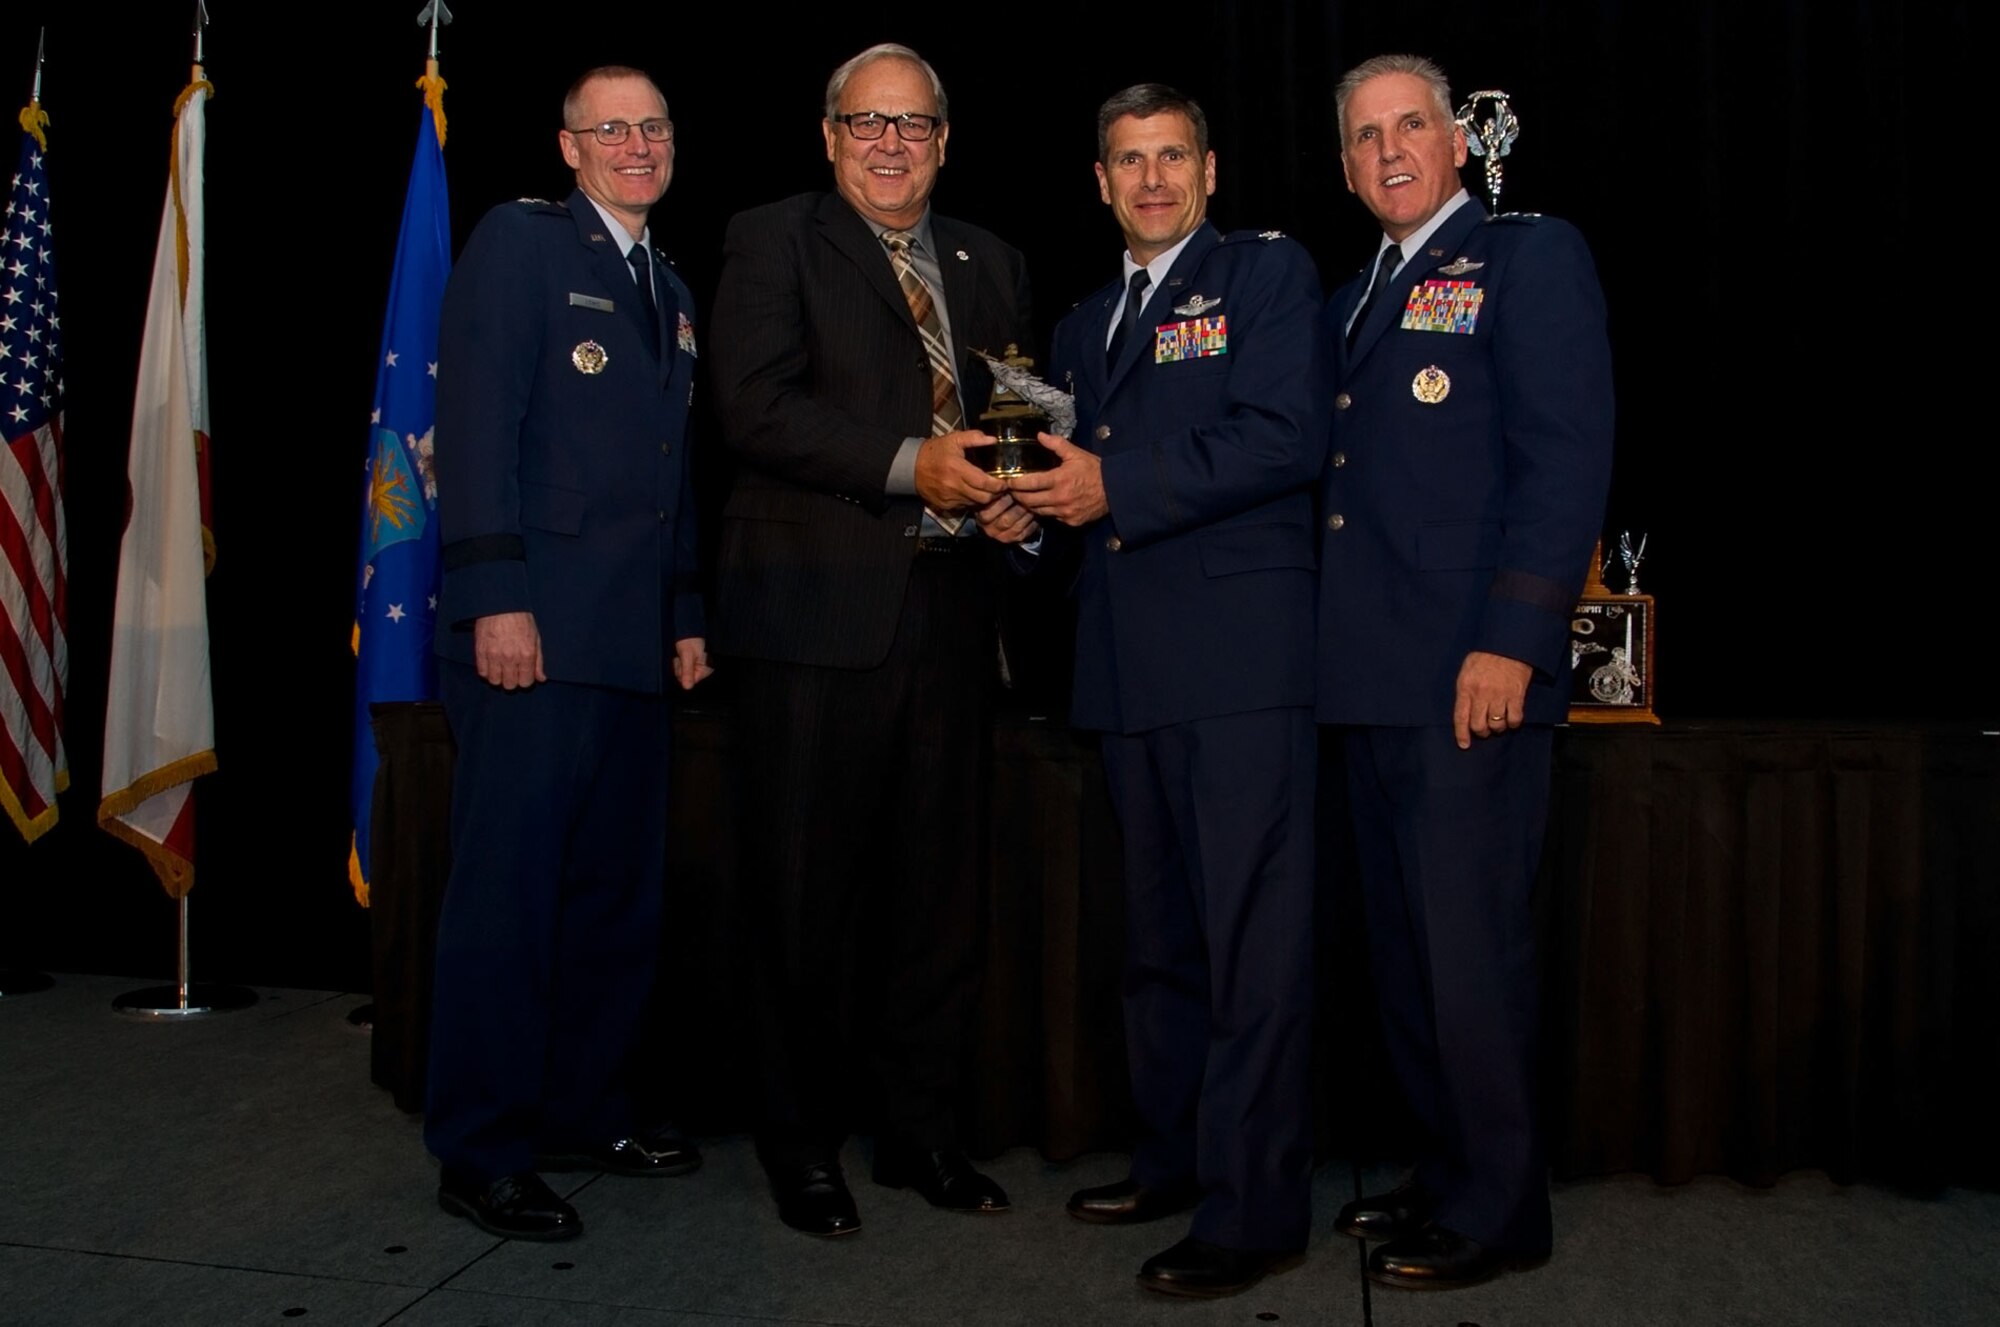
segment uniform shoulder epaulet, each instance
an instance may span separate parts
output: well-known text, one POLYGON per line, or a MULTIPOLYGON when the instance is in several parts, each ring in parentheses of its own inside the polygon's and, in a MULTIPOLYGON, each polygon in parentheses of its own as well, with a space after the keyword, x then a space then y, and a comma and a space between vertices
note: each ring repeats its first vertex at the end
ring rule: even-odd
POLYGON ((1237 244, 1253 242, 1265 243, 1286 237, 1282 230, 1271 229, 1262 231, 1240 230, 1230 232, 1222 237, 1220 244, 1237 244))
POLYGON ((1545 215, 1538 212, 1527 212, 1517 211, 1492 215, 1488 219, 1488 223, 1503 222, 1533 224, 1542 220, 1545 215))

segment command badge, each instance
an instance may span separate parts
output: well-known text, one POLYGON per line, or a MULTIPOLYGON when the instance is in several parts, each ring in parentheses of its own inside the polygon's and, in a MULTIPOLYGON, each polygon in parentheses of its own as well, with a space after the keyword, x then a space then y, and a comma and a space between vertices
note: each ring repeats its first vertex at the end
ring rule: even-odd
POLYGON ((603 347, 593 340, 587 340, 578 344, 573 350, 571 356, 572 362, 579 371, 587 375, 595 375, 601 373, 608 362, 608 354, 603 347))
POLYGON ((1427 404, 1438 404, 1448 396, 1451 384, 1448 375, 1435 364, 1418 371, 1413 381, 1411 390, 1418 401, 1427 404))

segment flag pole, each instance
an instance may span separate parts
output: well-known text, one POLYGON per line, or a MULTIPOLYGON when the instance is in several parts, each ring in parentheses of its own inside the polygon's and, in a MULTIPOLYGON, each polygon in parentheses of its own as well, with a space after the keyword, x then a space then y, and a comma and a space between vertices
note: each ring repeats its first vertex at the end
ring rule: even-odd
MULTIPOLYGON (((0 966, 0 999, 28 994, 47 989, 55 983, 47 973, 31 969, 0 966)), ((37 52, 29 106, 23 113, 24 122, 39 112, 45 49, 46 30, 44 25, 38 36, 37 52)))
MULTIPOLYGON (((177 902, 177 949, 176 980, 173 985, 149 987, 123 994, 112 1002, 115 1012, 169 1021, 241 1009, 257 1002, 257 993, 245 987, 225 984, 197 984, 192 981, 190 958, 190 911, 188 894, 182 893, 177 902)), ((193 32, 194 54, 191 83, 204 82, 203 30, 209 21, 204 0, 196 0, 193 32)))

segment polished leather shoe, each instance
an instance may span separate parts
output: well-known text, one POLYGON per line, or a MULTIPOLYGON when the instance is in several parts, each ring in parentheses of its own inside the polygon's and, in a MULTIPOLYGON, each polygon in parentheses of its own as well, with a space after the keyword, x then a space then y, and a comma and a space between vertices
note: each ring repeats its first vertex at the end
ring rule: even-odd
POLYGON ((856 1205, 836 1160, 783 1162, 766 1162, 766 1171, 784 1223, 793 1229, 817 1236, 840 1236, 858 1231, 861 1227, 856 1205))
POLYGON ((536 1156, 536 1170, 552 1172, 594 1169, 605 1173, 633 1177, 670 1177, 688 1174, 700 1167, 702 1159, 699 1149, 670 1124, 662 1124, 642 1130, 633 1135, 598 1146, 575 1149, 536 1156))
POLYGON ((921 1151, 877 1143, 873 1168, 874 1182, 892 1188, 912 1187, 934 1207, 961 1212, 994 1213, 1008 1211, 1010 1204, 1006 1193, 994 1180, 976 1170, 958 1148, 921 1151))
POLYGON ((1211 1298, 1235 1294, 1252 1286, 1269 1273, 1285 1270, 1303 1259, 1299 1251, 1243 1250, 1223 1247, 1190 1237, 1144 1262, 1138 1276, 1139 1284, 1147 1289, 1176 1296, 1211 1298))
POLYGON ((576 1210, 558 1196, 532 1171, 504 1176, 489 1182, 446 1171, 441 1178, 437 1201, 443 1210, 466 1217, 488 1233, 508 1238, 547 1241, 567 1240, 581 1234, 582 1222, 576 1210))
POLYGON ((1437 1196, 1412 1178, 1384 1193, 1364 1197, 1347 1203, 1339 1211, 1333 1224, 1336 1230, 1356 1238, 1366 1240, 1391 1240, 1418 1233, 1427 1223, 1436 1207, 1437 1196))
POLYGON ((1369 1257, 1366 1275, 1377 1284, 1412 1289, 1450 1289, 1478 1284, 1505 1270, 1533 1266, 1545 1260, 1546 1255, 1526 1255, 1488 1247, 1434 1223, 1417 1232, 1378 1246, 1369 1257))
POLYGON ((1193 1185, 1157 1189, 1144 1186, 1129 1177, 1115 1183, 1078 1190, 1069 1198, 1066 1209, 1071 1216, 1082 1221, 1099 1224, 1135 1224, 1156 1220, 1188 1210, 1199 1201, 1200 1193, 1193 1185))

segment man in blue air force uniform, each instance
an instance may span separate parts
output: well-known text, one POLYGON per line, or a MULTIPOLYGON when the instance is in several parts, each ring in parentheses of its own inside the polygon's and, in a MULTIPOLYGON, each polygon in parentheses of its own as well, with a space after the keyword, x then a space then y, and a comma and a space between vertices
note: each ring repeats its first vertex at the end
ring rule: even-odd
POLYGON ((1612 378, 1603 301, 1588 248, 1574 227, 1542 216, 1487 216, 1458 182, 1467 151, 1441 70, 1417 56, 1383 56, 1355 68, 1336 89, 1346 183, 1384 227, 1370 265, 1328 303, 1333 348, 1322 370, 1338 386, 1323 508, 1318 710, 1321 721, 1342 726, 1375 988, 1394 1072, 1429 1144, 1413 1176, 1394 1191, 1348 1203, 1335 1224, 1356 1237, 1388 1240, 1370 1256, 1370 1278, 1396 1286, 1463 1285, 1548 1254, 1552 1233, 1533 1067, 1538 985, 1529 902, 1546 818, 1553 724, 1566 717, 1568 623, 1600 525, 1611 465, 1612 378))
POLYGON ((1077 445, 1044 435, 1060 466, 1009 482, 1016 499, 1044 522, 1080 528, 1079 622, 1072 722, 1104 733, 1102 755, 1124 838, 1128 935, 1124 987, 1130 1071, 1143 1131, 1126 1181, 1076 1193, 1068 1208, 1078 1219, 1109 1224, 1148 1220, 1195 1207, 1191 1236, 1144 1263, 1140 1283, 1167 1294, 1216 1295, 1242 1290, 1306 1245, 1311 1161, 1309 1086, 1316 734, 1312 716, 1313 488, 1324 462, 1331 390, 1318 368, 1324 355, 1317 275, 1304 249, 1274 232, 1221 234, 1203 219, 1216 176, 1201 108, 1168 87, 1144 83, 1113 96, 1099 111, 1097 178, 1128 245, 1121 279, 1079 305, 1056 329, 1051 371, 1076 390, 1077 445))
POLYGON ((425 1142, 442 1163, 440 1204, 498 1235, 557 1240, 580 1232, 578 1214, 535 1175, 536 1167, 592 1167, 636 1176, 686 1173, 700 1158, 670 1130, 637 1128, 624 1084, 637 1024, 653 981, 663 889, 671 682, 690 687, 707 675, 687 459, 695 345, 691 296, 650 243, 647 215, 669 185, 674 157, 672 127, 659 89, 639 70, 606 66, 582 76, 566 96, 559 146, 578 183, 563 205, 527 200, 493 209, 472 235, 448 284, 441 319, 436 445, 444 571, 437 627, 443 697, 458 747, 452 810, 453 864, 439 929, 425 1142))

